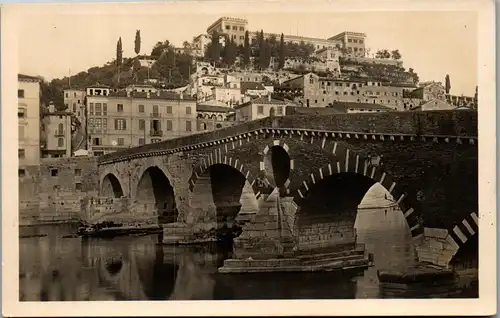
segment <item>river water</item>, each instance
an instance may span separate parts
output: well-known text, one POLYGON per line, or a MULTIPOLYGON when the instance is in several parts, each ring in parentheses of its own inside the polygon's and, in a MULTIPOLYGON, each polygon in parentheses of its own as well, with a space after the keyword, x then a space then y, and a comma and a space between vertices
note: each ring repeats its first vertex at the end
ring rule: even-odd
MULTIPOLYGON (((217 273, 217 268, 221 266, 224 258, 230 258, 230 252, 214 246, 188 247, 178 247, 158 245, 159 237, 155 235, 118 237, 113 239, 83 239, 79 237, 62 237, 76 231, 75 226, 67 225, 27 227, 20 228, 20 235, 42 234, 47 236, 20 238, 20 300, 29 301, 124 300, 199 300, 222 299, 342 299, 391 298, 468 297, 478 297, 477 279, 466 270, 455 283, 446 286, 422 287, 411 290, 380 286, 377 276, 377 270, 383 268, 402 268, 416 263, 410 232, 400 211, 393 208, 364 208, 359 210, 356 225, 359 243, 366 243, 366 248, 375 255, 374 266, 358 273, 340 274, 336 273, 250 274, 229 275, 217 273)), ((385 206, 388 202, 367 194, 361 206, 385 206)))

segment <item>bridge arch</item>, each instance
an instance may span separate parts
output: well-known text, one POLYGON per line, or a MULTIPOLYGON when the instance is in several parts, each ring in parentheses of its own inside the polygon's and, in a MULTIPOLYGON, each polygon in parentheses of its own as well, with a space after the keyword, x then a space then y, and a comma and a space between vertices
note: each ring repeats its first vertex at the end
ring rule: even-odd
MULTIPOLYGON (((470 260, 477 262, 478 258, 478 250, 479 222, 477 214, 473 212, 456 225, 452 229, 448 231, 448 237, 445 239, 448 243, 447 248, 443 249, 439 257, 443 263, 456 265, 460 267, 469 265, 471 264, 463 264, 472 261, 470 260)), ((478 264, 472 264, 473 267, 477 268, 478 264)))
POLYGON ((159 166, 148 166, 140 176, 135 190, 134 201, 139 204, 144 204, 144 206, 147 210, 157 214, 160 223, 172 223, 177 221, 178 213, 176 199, 173 186, 164 171, 159 166))
POLYGON ((245 222, 258 212, 258 199, 260 195, 257 184, 261 182, 259 178, 251 174, 250 170, 246 168, 244 164, 239 163, 239 160, 226 156, 209 156, 193 169, 193 172, 189 180, 189 203, 193 213, 187 223, 203 222, 204 223, 217 223, 217 228, 225 225, 230 226, 234 221, 241 222, 245 222))
POLYGON ((264 176, 267 183, 274 187, 284 188, 287 189, 291 182, 290 175, 291 170, 294 170, 294 161, 289 152, 289 147, 283 139, 275 139, 263 149, 263 156, 260 162, 260 171, 264 176))
POLYGON ((101 182, 100 194, 104 196, 118 198, 124 196, 124 192, 122 186, 122 184, 116 175, 112 173, 107 173, 103 178, 101 182))

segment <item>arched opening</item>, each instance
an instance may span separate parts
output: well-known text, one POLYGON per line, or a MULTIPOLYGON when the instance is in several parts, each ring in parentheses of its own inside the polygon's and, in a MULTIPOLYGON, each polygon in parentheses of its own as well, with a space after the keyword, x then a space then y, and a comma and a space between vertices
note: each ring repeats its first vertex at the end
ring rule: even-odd
POLYGON ((396 268, 410 265, 416 262, 411 233, 405 217, 390 194, 381 184, 366 176, 354 173, 339 173, 327 177, 314 183, 309 183, 309 190, 299 205, 295 220, 295 231, 297 238, 299 253, 326 253, 334 251, 356 250, 364 243, 364 249, 374 254, 374 267, 368 270, 375 270, 389 267, 396 268))
POLYGON ((286 150, 281 146, 272 146, 264 157, 264 169, 266 177, 270 181, 272 185, 280 188, 284 186, 286 182, 289 177, 291 166, 290 162, 290 158, 286 150))
POLYGON ((125 195, 124 194, 121 186, 119 181, 115 175, 111 174, 107 174, 104 178, 102 182, 101 189, 101 194, 102 196, 118 198, 119 198, 125 195))
MULTIPOLYGON (((478 262, 478 238, 479 234, 477 232, 469 238, 458 250, 451 260, 450 265, 456 272, 460 274, 464 274, 468 275, 469 272, 477 274, 478 262)), ((470 225, 471 227, 474 225, 470 225)))
POLYGON ((157 213, 159 222, 160 224, 177 222, 178 213, 175 198, 174 190, 169 180, 160 168, 155 166, 147 169, 140 178, 137 188, 136 197, 136 202, 144 204, 144 208, 153 213, 157 213))
POLYGON ((257 213, 258 209, 258 204, 252 187, 243 174, 237 169, 229 165, 223 164, 214 164, 199 175, 197 180, 190 195, 190 205, 196 213, 196 219, 192 222, 204 222, 213 223, 214 229, 217 233, 218 242, 231 243, 233 239, 241 234, 241 229, 242 225, 250 220, 251 216, 257 213))

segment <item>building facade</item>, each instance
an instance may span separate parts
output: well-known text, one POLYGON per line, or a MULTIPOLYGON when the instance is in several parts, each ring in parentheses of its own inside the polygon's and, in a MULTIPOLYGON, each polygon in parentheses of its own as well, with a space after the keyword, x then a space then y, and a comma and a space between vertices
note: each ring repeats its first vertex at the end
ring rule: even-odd
POLYGON ((331 37, 328 40, 340 42, 342 47, 347 55, 354 56, 364 57, 366 53, 365 40, 366 42, 366 34, 357 32, 350 32, 346 31, 331 37))
POLYGON ((20 167, 24 166, 39 165, 40 161, 40 83, 40 79, 36 77, 26 75, 18 74, 18 140, 19 146, 18 153, 19 165, 20 167))
POLYGON ((64 97, 64 102, 67 111, 75 115, 81 123, 85 123, 85 98, 86 92, 82 89, 67 89, 63 91, 64 97))
POLYGON ((445 89, 441 82, 426 82, 420 84, 420 87, 414 90, 410 93, 411 97, 421 99, 425 101, 436 99, 443 101, 447 100, 446 99, 445 89))
POLYGON ((243 45, 244 41, 245 33, 247 29, 248 22, 246 19, 242 19, 229 17, 221 17, 207 28, 207 34, 211 36, 214 33, 222 34, 233 40, 237 45, 243 45))
POLYGON ((197 130, 200 132, 209 131, 223 128, 231 126, 236 123, 232 120, 230 114, 234 113, 234 111, 228 107, 212 106, 214 105, 197 104, 197 130))
POLYGON ((197 57, 203 57, 205 53, 207 45, 211 42, 210 36, 206 34, 201 34, 193 38, 192 45, 192 54, 197 57))
POLYGON ((414 88, 401 85, 392 85, 375 80, 363 79, 341 79, 337 78, 321 77, 313 73, 309 73, 302 76, 286 81, 279 87, 275 88, 275 92, 289 94, 297 91, 296 97, 303 98, 306 107, 325 107, 335 102, 350 102, 378 104, 397 110, 404 110, 403 93, 406 90, 410 90, 414 88))
POLYGON ((73 113, 68 111, 56 111, 54 106, 52 103, 49 107, 49 111, 43 115, 43 132, 45 135, 45 144, 42 150, 42 157, 71 157, 72 153, 72 134, 73 130, 72 123, 72 119, 73 113))
POLYGON ((120 91, 110 93, 106 95, 87 95, 88 111, 88 131, 90 147, 94 155, 100 155, 126 148, 142 145, 180 137, 194 133, 197 129, 196 122, 196 102, 194 98, 186 95, 162 91, 150 92, 120 91))
POLYGON ((239 105, 234 106, 235 114, 235 120, 239 123, 263 118, 268 117, 272 115, 277 116, 284 116, 286 113, 286 108, 289 104, 284 101, 271 98, 271 95, 264 97, 260 97, 239 105))

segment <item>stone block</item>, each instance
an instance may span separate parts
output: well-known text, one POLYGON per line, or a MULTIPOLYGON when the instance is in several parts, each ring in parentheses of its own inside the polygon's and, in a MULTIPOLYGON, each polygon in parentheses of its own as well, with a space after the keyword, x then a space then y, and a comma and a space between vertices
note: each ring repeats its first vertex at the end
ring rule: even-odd
POLYGON ((425 229, 424 227, 424 236, 427 237, 432 237, 445 239, 448 234, 448 232, 446 229, 436 228, 430 228, 426 227, 425 229))

